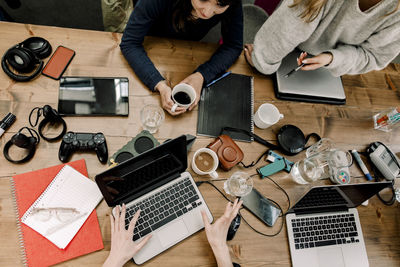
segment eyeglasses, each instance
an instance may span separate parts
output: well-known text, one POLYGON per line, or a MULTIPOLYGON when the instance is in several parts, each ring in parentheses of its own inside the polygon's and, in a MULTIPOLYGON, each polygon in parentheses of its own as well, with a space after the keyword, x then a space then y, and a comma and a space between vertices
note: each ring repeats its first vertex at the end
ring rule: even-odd
POLYGON ((78 217, 80 217, 81 213, 78 210, 74 208, 59 207, 56 207, 52 208, 35 208, 31 211, 31 215, 34 216, 35 219, 43 222, 48 221, 52 218, 56 218, 58 221, 63 222, 68 222, 74 220, 78 217))

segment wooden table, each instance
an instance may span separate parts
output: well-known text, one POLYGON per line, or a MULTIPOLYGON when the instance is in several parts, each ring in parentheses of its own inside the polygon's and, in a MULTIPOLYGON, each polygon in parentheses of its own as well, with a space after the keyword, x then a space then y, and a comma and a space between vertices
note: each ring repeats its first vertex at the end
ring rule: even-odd
MULTIPOLYGON (((332 138, 340 148, 363 151, 369 143, 379 140, 390 146, 393 151, 400 152, 400 140, 399 129, 388 133, 374 130, 371 116, 376 112, 386 108, 399 105, 400 65, 392 64, 382 71, 359 75, 343 77, 348 104, 341 106, 283 101, 275 99, 271 77, 261 75, 247 65, 243 56, 230 68, 233 72, 255 76, 255 108, 265 102, 273 103, 286 116, 278 124, 266 130, 255 129, 255 133, 272 142, 276 141, 277 130, 284 124, 293 124, 302 129, 305 134, 315 132, 322 136, 332 138)), ((159 96, 150 92, 138 79, 122 55, 119 48, 121 34, 0 22, 0 54, 4 53, 9 47, 31 36, 40 36, 49 40, 53 47, 63 45, 76 51, 76 55, 64 75, 73 76, 128 77, 130 82, 129 102, 130 106, 130 117, 67 117, 68 130, 90 132, 103 132, 106 136, 110 156, 142 130, 139 118, 139 110, 146 104, 160 104, 159 96)), ((14 212, 12 206, 9 178, 14 175, 54 165, 60 164, 58 157, 59 142, 52 143, 41 141, 34 157, 29 163, 18 165, 9 163, 0 152, 0 237, 0 266, 17 266, 21 265, 14 212)), ((371 266, 400 266, 400 215, 398 203, 390 207, 385 206, 374 196, 367 206, 358 207, 369 260, 371 266)), ((17 121, 0 139, 0 149, 22 127, 28 125, 28 115, 32 108, 48 104, 57 108, 59 82, 42 76, 28 83, 14 82, 0 70, 0 116, 12 111, 17 117, 17 121)), ((146 51, 162 74, 174 84, 190 74, 198 65, 207 60, 217 47, 213 44, 153 38, 148 38, 145 42, 146 51)), ((274 237, 261 237, 243 222, 234 240, 229 242, 232 258, 244 266, 288 266, 291 262, 286 230, 274 237)), ((201 231, 148 262, 144 266, 215 266, 215 261, 206 239, 205 232, 201 231)), ((63 266, 99 266, 107 257, 110 247, 110 209, 103 200, 97 208, 105 249, 59 264, 63 266)), ((166 115, 165 121, 155 136, 161 142, 185 133, 196 135, 197 109, 177 117, 166 115)), ((273 175, 273 179, 287 191, 293 204, 310 186, 296 185, 286 172, 273 175)), ((203 185, 199 188, 216 219, 224 212, 225 200, 208 185, 203 185)), ((269 180, 260 180, 257 176, 254 180, 255 187, 266 196, 278 202, 285 210, 288 204, 284 195, 269 180)), ((93 153, 74 153, 71 160, 85 158, 90 178, 106 169, 93 153)), ((249 164, 267 149, 257 143, 243 143, 238 143, 245 153, 244 161, 249 164)), ((280 220, 271 228, 267 227, 244 210, 244 217, 259 231, 272 234, 279 230, 280 220)), ((199 136, 189 154, 188 159, 192 158, 194 151, 209 144, 213 139, 199 136)), ((357 166, 352 166, 353 183, 365 181, 357 166)), ((220 177, 225 178, 242 168, 236 167, 229 172, 220 171, 220 177)), ((304 152, 288 159, 298 161, 305 156, 304 152)), ((205 179, 196 175, 189 169, 195 179, 205 179)), ((245 170, 251 174, 255 173, 255 168, 245 170)), ((223 182, 214 182, 221 189, 223 182)))

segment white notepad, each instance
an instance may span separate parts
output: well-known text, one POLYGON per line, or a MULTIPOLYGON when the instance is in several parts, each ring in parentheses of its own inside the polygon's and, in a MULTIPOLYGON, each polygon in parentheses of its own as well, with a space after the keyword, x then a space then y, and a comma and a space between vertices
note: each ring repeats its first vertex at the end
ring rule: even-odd
POLYGON ((70 242, 79 230, 100 201, 102 200, 102 195, 96 183, 86 177, 68 165, 65 165, 41 195, 26 212, 21 219, 22 222, 45 237, 61 249, 64 249, 70 242), (76 209, 80 214, 72 216, 70 220, 65 220, 61 221, 54 215, 47 220, 38 219, 37 214, 32 213, 33 210, 39 208, 71 208, 76 209))

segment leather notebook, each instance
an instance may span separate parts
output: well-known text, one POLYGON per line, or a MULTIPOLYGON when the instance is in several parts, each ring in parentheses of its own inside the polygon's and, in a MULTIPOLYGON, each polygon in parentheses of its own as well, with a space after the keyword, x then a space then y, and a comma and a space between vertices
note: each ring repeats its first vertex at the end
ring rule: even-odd
MULTIPOLYGON (((216 137, 220 135, 222 128, 229 127, 243 129, 253 133, 254 131, 253 120, 254 98, 253 77, 245 75, 231 73, 231 74, 212 84, 211 86, 203 88, 199 105, 197 128, 197 135, 216 137)), ((250 142, 252 138, 245 134, 238 132, 225 132, 224 133, 229 135, 234 140, 250 142)))

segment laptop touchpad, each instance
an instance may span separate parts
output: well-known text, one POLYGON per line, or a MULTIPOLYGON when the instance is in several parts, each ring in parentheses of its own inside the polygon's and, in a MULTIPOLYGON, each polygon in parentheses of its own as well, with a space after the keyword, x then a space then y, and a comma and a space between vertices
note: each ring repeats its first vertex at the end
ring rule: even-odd
POLYGON ((159 231, 157 234, 160 240, 162 246, 165 247, 171 244, 175 243, 185 237, 188 236, 189 233, 186 226, 184 222, 180 219, 170 224, 166 227, 159 231))
POLYGON ((317 255, 318 253, 318 260, 319 266, 330 267, 344 267, 343 255, 342 251, 340 247, 335 247, 337 248, 322 249, 318 250, 317 255))

